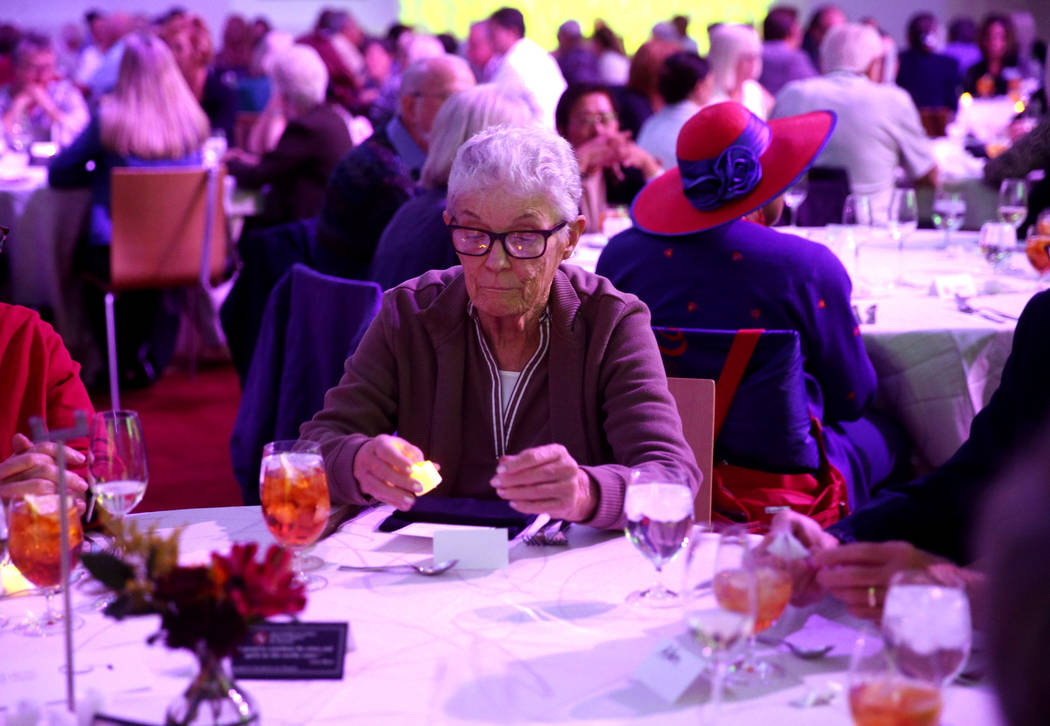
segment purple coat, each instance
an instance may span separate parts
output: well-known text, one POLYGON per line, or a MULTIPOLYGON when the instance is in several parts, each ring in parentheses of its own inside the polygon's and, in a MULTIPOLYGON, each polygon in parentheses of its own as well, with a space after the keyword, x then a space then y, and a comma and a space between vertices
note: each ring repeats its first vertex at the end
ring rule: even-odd
MULTIPOLYGON (((327 393, 323 410, 301 427, 301 437, 321 442, 333 500, 366 503, 353 474, 353 457, 370 437, 395 431, 440 465, 444 481, 433 495, 497 499, 489 482, 496 470, 496 429, 493 384, 473 325, 462 268, 428 272, 385 293, 381 310, 353 356, 347 360, 342 381, 327 393)), ((618 292, 608 281, 566 264, 555 273, 549 303, 549 351, 522 390, 514 419, 505 425, 507 454, 547 443, 561 443, 599 487, 600 500, 589 526, 614 529, 624 525, 623 500, 630 467, 652 461, 681 471, 696 493, 700 477, 693 454, 685 442, 676 406, 671 398, 646 307, 636 297, 618 292)))

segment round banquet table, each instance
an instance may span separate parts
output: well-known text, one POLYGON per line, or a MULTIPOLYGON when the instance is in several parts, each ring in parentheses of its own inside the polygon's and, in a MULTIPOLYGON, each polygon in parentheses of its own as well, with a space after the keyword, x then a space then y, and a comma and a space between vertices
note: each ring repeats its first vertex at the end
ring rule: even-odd
MULTIPOLYGON (((311 593, 303 621, 349 621, 352 642, 342 681, 240 681, 259 703, 264 724, 477 724, 482 723, 697 724, 708 692, 702 677, 676 703, 668 703, 632 677, 639 665, 662 639, 683 633, 677 610, 641 610, 625 604, 625 595, 652 582, 653 569, 621 534, 571 527, 568 548, 513 546, 508 568, 492 571, 454 569, 439 577, 337 571, 335 563, 376 565, 427 559, 432 541, 423 537, 377 533, 374 528, 391 511, 385 507, 364 512, 314 549, 327 563, 320 572, 329 580, 326 589, 311 593)), ((78 683, 78 689, 95 688, 105 694, 104 713, 136 723, 159 723, 165 705, 186 686, 195 669, 190 654, 144 644, 157 625, 152 617, 115 622, 90 609, 88 596, 76 590, 73 600, 87 624, 75 633, 77 670, 91 669, 78 683)), ((834 651, 821 660, 803 661, 784 652, 770 654, 789 674, 781 683, 758 691, 731 691, 723 712, 726 725, 848 726, 851 722, 842 694, 829 705, 803 708, 790 704, 811 689, 843 687, 858 624, 828 600, 812 609, 786 612, 781 625, 795 643, 833 643, 834 651)), ((182 561, 197 562, 237 541, 272 542, 257 507, 231 507, 131 515, 140 525, 183 526, 182 561)), ((4 676, 0 681, 1 724, 18 697, 61 702, 64 692, 59 672, 61 639, 31 640, 8 627, 0 631, 4 676)), ((944 724, 990 726, 999 723, 995 698, 986 687, 950 687, 944 724)), ((0 615, 15 616, 43 605, 40 596, 0 599, 0 615)), ((703 534, 703 555, 713 564, 715 540, 703 534)), ((669 584, 681 577, 680 557, 667 568, 669 584)))
MULTIPOLYGON (((781 230, 827 244, 840 257, 854 282, 853 303, 859 315, 864 342, 878 376, 877 408, 890 414, 906 428, 915 447, 916 464, 920 470, 934 468, 947 460, 968 437, 973 416, 988 402, 998 385, 1011 346, 1016 319, 1031 296, 1043 287, 1022 253, 1014 253, 997 273, 978 254, 976 232, 954 232, 950 249, 942 249, 943 233, 936 230, 917 230, 906 240, 902 255, 883 229, 866 233, 859 249, 839 242, 841 234, 828 243, 828 228, 785 228, 781 230), (989 308, 1007 314, 994 320, 978 314, 960 312, 954 298, 941 299, 934 293, 934 280, 949 275, 969 275, 977 294, 968 299, 973 308, 989 308), (867 322, 872 305, 874 322, 867 322)), ((581 241, 570 262, 593 271, 605 241, 600 235, 588 235, 581 241)))

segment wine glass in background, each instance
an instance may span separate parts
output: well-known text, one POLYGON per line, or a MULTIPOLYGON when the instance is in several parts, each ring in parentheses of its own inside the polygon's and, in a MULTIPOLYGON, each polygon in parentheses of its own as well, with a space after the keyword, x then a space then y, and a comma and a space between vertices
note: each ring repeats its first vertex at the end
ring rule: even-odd
POLYGON ((330 513, 330 499, 323 459, 318 444, 306 441, 274 441, 264 446, 260 470, 260 496, 265 523, 275 540, 293 553, 292 567, 298 580, 309 590, 319 590, 327 585, 327 579, 318 575, 303 573, 302 550, 316 541, 324 530, 330 513))
POLYGON ((1044 283, 1050 273, 1050 209, 1045 209, 1039 214, 1036 224, 1029 227, 1026 242, 1026 255, 1030 263, 1040 275, 1040 283, 1044 283))
POLYGON ((855 194, 848 194, 844 202, 842 216, 842 224, 850 226, 870 228, 873 223, 871 200, 867 195, 855 194))
POLYGON ((951 232, 959 230, 964 222, 967 208, 965 200, 960 192, 940 189, 935 192, 932 207, 932 220, 936 228, 944 231, 945 235, 943 247, 947 249, 951 243, 951 232))
POLYGON ((999 220, 1013 226, 1015 230, 1019 228, 1027 213, 1028 192, 1026 180, 1017 178, 1007 178, 1002 181, 999 189, 998 212, 999 220))
POLYGON ((656 568, 656 580, 651 587, 631 593, 626 600, 631 604, 655 607, 669 607, 677 604, 679 596, 662 582, 662 568, 679 553, 687 541, 693 520, 694 503, 692 491, 679 474, 655 465, 632 468, 625 496, 624 509, 627 521, 626 533, 630 541, 656 568))
POLYGON ((795 183, 790 186, 784 194, 784 203, 790 214, 790 226, 798 226, 797 211, 805 199, 808 193, 808 183, 807 176, 803 175, 795 183))
POLYGON ((685 621, 691 635, 701 647, 712 666, 711 681, 710 712, 705 721, 713 725, 719 716, 728 665, 732 656, 742 648, 753 631, 758 607, 755 571, 749 565, 749 536, 745 527, 731 527, 718 535, 713 565, 710 556, 710 539, 695 531, 687 548, 684 572, 683 600, 685 621), (711 589, 702 585, 712 582, 711 589))
POLYGON ((882 631, 886 646, 898 671, 906 676, 946 686, 964 669, 971 648, 972 628, 969 601, 962 583, 949 575, 937 579, 927 571, 909 570, 896 573, 891 580, 883 610, 882 631))
MULTIPOLYGON (((64 631, 64 615, 53 609, 53 597, 62 584, 61 569, 61 542, 60 538, 61 516, 66 515, 69 530, 70 570, 76 565, 83 540, 83 532, 79 515, 73 501, 68 501, 66 512, 60 513, 59 495, 38 495, 28 494, 10 500, 8 520, 9 533, 8 546, 12 562, 22 575, 33 584, 45 590, 46 602, 44 613, 36 617, 31 617, 21 625, 22 633, 33 636, 49 636, 64 631)), ((72 628, 80 628, 84 623, 83 618, 73 615, 72 628)))
POLYGON ((864 629, 858 637, 851 660, 849 674, 849 707, 855 726, 871 726, 875 724, 893 724, 897 726, 938 726, 942 707, 941 687, 938 682, 906 675, 896 669, 891 655, 878 634, 864 629))
POLYGON ((904 244, 917 228, 918 222, 918 208, 915 190, 910 188, 895 188, 892 194, 887 219, 887 228, 890 235, 896 244, 898 253, 897 265, 898 271, 897 277, 898 281, 903 281, 905 264, 903 258, 904 244))
POLYGON ((89 452, 89 470, 92 494, 97 504, 121 524, 125 515, 141 502, 147 487, 148 479, 148 465, 142 425, 137 412, 117 410, 98 412, 93 419, 89 452))
POLYGON ((991 265, 994 271, 998 270, 1009 257, 1016 245, 1016 232, 1010 224, 1003 222, 988 222, 981 226, 978 239, 978 246, 985 260, 991 265))

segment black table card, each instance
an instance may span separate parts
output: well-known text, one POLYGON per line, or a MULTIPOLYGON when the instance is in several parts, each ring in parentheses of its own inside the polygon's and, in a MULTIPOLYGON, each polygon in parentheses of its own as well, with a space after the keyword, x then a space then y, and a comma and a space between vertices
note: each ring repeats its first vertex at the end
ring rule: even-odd
POLYGON ((296 679, 342 679, 349 632, 348 622, 291 622, 285 623, 265 622, 251 628, 246 643, 240 647, 232 660, 234 679, 264 679, 273 680, 296 679))

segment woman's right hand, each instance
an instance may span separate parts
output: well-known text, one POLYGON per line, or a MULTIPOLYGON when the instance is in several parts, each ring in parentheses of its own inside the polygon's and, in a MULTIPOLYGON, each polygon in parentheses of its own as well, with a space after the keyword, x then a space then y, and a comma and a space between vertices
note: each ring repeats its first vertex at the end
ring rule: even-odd
POLYGON ((411 477, 411 465, 425 459, 420 449, 403 439, 385 433, 371 439, 359 448, 354 460, 353 471, 361 492, 405 512, 413 506, 417 493, 422 491, 422 485, 411 477))

